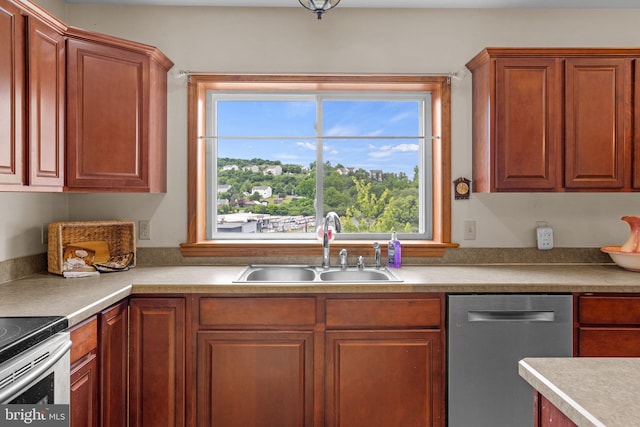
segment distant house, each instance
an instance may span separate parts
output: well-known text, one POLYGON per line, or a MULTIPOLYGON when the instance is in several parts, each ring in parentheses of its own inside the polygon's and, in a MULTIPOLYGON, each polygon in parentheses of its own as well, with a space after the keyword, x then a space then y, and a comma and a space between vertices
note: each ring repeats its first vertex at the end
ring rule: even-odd
POLYGON ((371 179, 379 181, 383 181, 383 171, 381 170, 370 170, 369 175, 371 179))
POLYGON ((219 184, 217 187, 217 193, 219 194, 227 192, 232 188, 232 185, 224 184, 219 184))
POLYGON ((239 170, 238 166, 236 165, 226 165, 222 167, 222 171, 239 170))
POLYGON ((270 198, 272 195, 272 188, 269 186, 254 186, 253 188, 252 186, 251 194, 258 193, 263 199, 270 198))
POLYGON ((242 167, 243 171, 250 171, 253 173, 258 173, 260 170, 258 166, 254 165, 250 165, 242 167))
POLYGON ((263 170, 263 174, 266 175, 271 175, 278 176, 282 175, 282 167, 278 165, 274 165, 276 166, 268 166, 263 170))
POLYGON ((343 167, 341 168, 337 168, 336 171, 338 174, 343 175, 347 175, 354 172, 354 168, 347 168, 343 167))

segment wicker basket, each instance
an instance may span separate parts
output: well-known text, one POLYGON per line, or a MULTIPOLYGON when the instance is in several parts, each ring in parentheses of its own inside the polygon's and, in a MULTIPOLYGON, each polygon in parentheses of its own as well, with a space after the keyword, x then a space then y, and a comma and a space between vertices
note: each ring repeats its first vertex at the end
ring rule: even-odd
POLYGON ((69 245, 75 243, 94 241, 105 241, 108 245, 111 256, 134 253, 134 259, 131 267, 135 267, 136 238, 134 222, 130 221, 114 220, 112 221, 93 221, 59 222, 49 224, 48 229, 48 271, 57 274, 62 274, 64 248, 69 245))

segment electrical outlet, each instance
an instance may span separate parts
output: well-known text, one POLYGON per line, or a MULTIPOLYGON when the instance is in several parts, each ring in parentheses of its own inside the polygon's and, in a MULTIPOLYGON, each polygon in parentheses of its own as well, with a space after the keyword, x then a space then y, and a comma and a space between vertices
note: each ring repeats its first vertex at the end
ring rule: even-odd
POLYGON ((476 221, 471 220, 467 220, 465 221, 464 222, 464 229, 463 236, 464 240, 475 240, 476 238, 476 221))
POLYGON ((148 220, 139 220, 138 223, 138 234, 139 240, 150 240, 150 221, 148 220))
POLYGON ((553 228, 546 226, 539 226, 536 228, 537 236, 537 245, 539 250, 548 250, 554 248, 553 237, 553 228))

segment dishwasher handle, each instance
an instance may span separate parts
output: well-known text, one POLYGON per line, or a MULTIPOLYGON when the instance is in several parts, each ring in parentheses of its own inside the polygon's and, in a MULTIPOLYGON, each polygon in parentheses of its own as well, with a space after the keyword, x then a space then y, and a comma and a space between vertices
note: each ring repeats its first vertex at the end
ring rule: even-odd
POLYGON ((550 311, 520 310, 516 311, 502 310, 496 311, 468 311, 468 321, 471 322, 553 322, 555 319, 555 311, 550 311))

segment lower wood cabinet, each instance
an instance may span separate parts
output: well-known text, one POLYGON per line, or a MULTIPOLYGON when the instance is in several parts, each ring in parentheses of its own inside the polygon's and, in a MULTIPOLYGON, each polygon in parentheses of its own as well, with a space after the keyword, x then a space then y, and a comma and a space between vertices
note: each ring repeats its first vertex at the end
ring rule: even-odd
POLYGON ((198 325, 196 336, 196 375, 197 426, 256 427, 301 427, 353 427, 444 426, 444 295, 365 295, 354 296, 326 295, 265 297, 200 297, 193 318, 198 325))
POLYGON ((127 425, 128 401, 127 397, 128 351, 128 301, 125 300, 102 312, 99 317, 99 353, 100 373, 101 427, 121 427, 127 425))
POLYGON ((574 352, 576 356, 589 357, 640 357, 640 297, 636 295, 614 295, 610 294, 596 295, 591 294, 576 296, 576 315, 577 325, 575 333, 575 347, 574 352))
POLYGON ((98 316, 93 316, 70 330, 72 342, 70 376, 70 427, 97 427, 99 419, 99 378, 98 355, 98 316))
POLYGON ((313 353, 314 331, 199 331, 198 335, 197 374, 198 426, 208 426, 231 427, 235 426, 292 427, 313 425, 313 353))
POLYGON ((442 412, 444 405, 442 392, 443 376, 441 333, 437 331, 333 331, 327 332, 326 407, 326 427, 345 426, 353 427, 438 426, 443 425, 442 412))
MULTIPOLYGON (((185 298, 141 298, 135 297, 130 300, 129 400, 130 404, 129 426, 164 426, 179 427, 185 425, 185 377, 186 373, 185 360, 187 356, 185 344, 185 298)), ((126 421, 120 426, 126 426, 126 421)))
POLYGON ((121 426, 308 427, 396 427, 400 426, 441 427, 445 425, 444 294, 382 294, 336 295, 311 294, 307 295, 247 295, 134 296, 105 310, 72 330, 71 405, 72 426, 121 426))
POLYGON ((127 425, 127 384, 128 366, 127 362, 128 346, 128 301, 125 300, 110 307, 98 314, 75 326, 70 330, 72 345, 71 351, 70 384, 70 426, 75 427, 109 426, 120 427, 127 425))
POLYGON ((534 404, 535 408, 534 427, 577 427, 577 425, 573 422, 548 400, 538 392, 534 392, 534 404))

